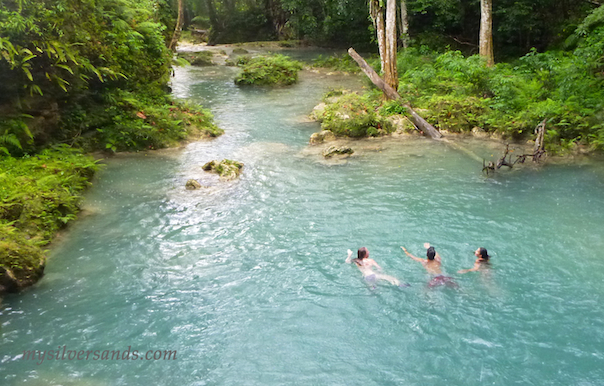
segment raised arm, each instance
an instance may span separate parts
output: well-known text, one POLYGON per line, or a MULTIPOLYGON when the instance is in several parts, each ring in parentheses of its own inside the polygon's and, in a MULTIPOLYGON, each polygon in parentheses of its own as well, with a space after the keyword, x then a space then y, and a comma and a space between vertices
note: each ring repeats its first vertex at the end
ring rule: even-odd
POLYGON ((348 255, 345 261, 345 263, 350 264, 351 262, 351 257, 353 253, 352 250, 348 249, 347 251, 348 255))
POLYGON ((476 261, 473 267, 469 269, 459 270, 458 273, 461 274, 467 273, 469 272, 478 271, 480 267, 480 262, 476 261))
POLYGON ((424 259, 419 258, 411 254, 407 251, 405 247, 401 246, 401 247, 405 254, 414 260, 419 262, 423 264, 424 263, 424 259))

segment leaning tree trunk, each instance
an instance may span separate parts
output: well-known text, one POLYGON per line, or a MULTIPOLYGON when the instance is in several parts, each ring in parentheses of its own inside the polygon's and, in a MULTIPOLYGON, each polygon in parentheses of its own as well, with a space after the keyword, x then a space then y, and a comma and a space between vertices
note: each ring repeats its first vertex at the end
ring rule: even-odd
MULTIPOLYGON (((349 55, 358 63, 362 70, 377 87, 380 88, 389 99, 398 100, 401 98, 397 91, 390 86, 381 78, 352 47, 348 51, 349 55)), ((411 114, 411 120, 419 129, 434 139, 441 139, 442 134, 412 109, 407 103, 403 105, 411 114)))
POLYGON ((384 17, 384 9, 380 5, 379 0, 370 0, 369 4, 370 6, 370 15, 372 19, 374 26, 376 29, 380 59, 382 74, 385 70, 385 66, 384 59, 386 52, 386 35, 384 17))
POLYGON ((401 0, 401 37, 404 50, 405 49, 407 49, 409 45, 409 24, 407 8, 406 0, 401 0))
POLYGON ((398 88, 397 59, 397 46, 396 23, 396 0, 387 0, 386 15, 386 21, 385 58, 383 59, 384 67, 384 79, 387 84, 395 90, 399 89, 398 88))
POLYGON ((481 21, 480 26, 479 49, 480 56, 486 58, 487 66, 492 67, 494 64, 493 41, 492 34, 492 0, 481 0, 481 21))
POLYGON ((170 43, 168 48, 173 51, 174 51, 178 42, 180 38, 182 29, 184 22, 184 0, 178 0, 178 15, 176 24, 174 32, 170 43))

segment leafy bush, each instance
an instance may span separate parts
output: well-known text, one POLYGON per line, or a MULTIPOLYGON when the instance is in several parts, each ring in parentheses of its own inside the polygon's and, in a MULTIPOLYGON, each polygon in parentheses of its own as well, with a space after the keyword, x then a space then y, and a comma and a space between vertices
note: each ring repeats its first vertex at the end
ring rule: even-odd
POLYGON ((446 95, 442 96, 433 96, 425 105, 427 109, 424 118, 433 122, 437 122, 437 128, 451 132, 459 132, 470 131, 475 127, 485 127, 486 118, 489 112, 489 109, 487 100, 474 97, 459 97, 452 95, 446 95))
POLYGON ((303 67, 301 63, 290 59, 289 57, 281 55, 275 55, 267 57, 258 57, 250 59, 242 59, 246 57, 240 57, 239 60, 245 60, 245 64, 242 65, 242 72, 235 78, 235 83, 239 85, 289 85, 297 82, 298 78, 298 73, 303 67))

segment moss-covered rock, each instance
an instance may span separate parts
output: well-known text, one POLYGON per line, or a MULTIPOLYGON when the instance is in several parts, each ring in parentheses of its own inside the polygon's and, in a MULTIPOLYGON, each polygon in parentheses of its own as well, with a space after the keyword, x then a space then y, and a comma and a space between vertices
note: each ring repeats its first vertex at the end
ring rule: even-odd
POLYGON ((210 161, 202 166, 202 169, 206 171, 215 173, 219 175, 222 179, 227 180, 231 180, 239 177, 244 166, 242 162, 235 161, 227 159, 223 159, 223 160, 219 162, 215 160, 210 161))
POLYGON ((88 185, 91 178, 98 167, 93 159, 67 146, 22 158, 0 158, 0 235, 0 292, 17 291, 37 281, 43 274, 45 255, 43 247, 51 241, 55 233, 76 217, 82 192, 88 185))
POLYGON ((334 133, 330 131, 326 130, 322 130, 322 131, 315 133, 312 134, 310 138, 310 144, 317 144, 336 140, 336 137, 334 133))
POLYGON ((321 128, 332 132, 337 136, 362 137, 384 135, 393 132, 392 123, 375 112, 380 103, 363 97, 355 93, 349 93, 339 97, 332 103, 328 103, 318 118, 322 121, 321 128))
MULTIPOLYGON (((236 77, 235 82, 238 85, 290 85, 296 83, 298 79, 298 73, 303 67, 301 63, 293 60, 286 56, 280 55, 252 58, 244 61, 243 64, 239 64, 242 68, 242 72, 236 77)), ((241 63, 243 57, 241 57, 238 63, 241 63)))
POLYGON ((214 65, 213 59, 214 53, 211 51, 200 51, 196 52, 179 52, 177 56, 182 59, 184 59, 192 65, 197 66, 210 66, 214 65))
POLYGON ((386 118, 391 124, 394 132, 402 134, 407 133, 412 133, 417 131, 415 126, 405 115, 391 115, 386 118))
POLYGON ((186 182, 185 187, 188 190, 194 190, 199 189, 201 188, 201 184, 197 181, 193 179, 190 179, 186 182))
POLYGON ((326 158, 330 158, 334 156, 339 155, 349 156, 353 154, 354 150, 351 148, 347 146, 339 146, 341 147, 333 146, 329 146, 328 148, 324 150, 322 154, 326 158))

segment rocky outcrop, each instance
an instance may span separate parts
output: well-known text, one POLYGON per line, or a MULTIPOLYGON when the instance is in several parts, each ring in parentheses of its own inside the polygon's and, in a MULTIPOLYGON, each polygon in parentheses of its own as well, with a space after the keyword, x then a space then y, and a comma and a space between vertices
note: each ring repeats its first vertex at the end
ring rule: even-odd
POLYGON ((328 130, 322 130, 322 131, 315 133, 312 134, 309 141, 311 145, 318 144, 325 142, 333 141, 337 139, 334 133, 328 130))
POLYGON ((342 156, 342 155, 347 157, 354 153, 353 149, 347 146, 339 146, 341 147, 333 146, 329 146, 328 148, 324 150, 322 154, 326 158, 330 158, 334 156, 342 156))
POLYGON ((242 162, 235 161, 227 159, 220 161, 213 160, 203 165, 202 169, 206 171, 218 174, 222 179, 227 180, 231 180, 239 177, 244 166, 242 162))
POLYGON ((323 115, 327 106, 327 104, 323 102, 321 102, 313 108, 312 112, 310 114, 310 118, 318 122, 322 122, 323 118, 323 115))
POLYGON ((40 259, 39 263, 34 267, 23 267, 16 272, 10 269, 0 266, 0 294, 7 293, 13 293, 18 292, 32 285, 42 277, 45 265, 44 259, 40 259))
POLYGON ((480 138, 489 138, 490 136, 490 134, 485 131, 485 130, 477 126, 472 129, 472 133, 475 137, 480 138))
POLYGON ((417 131, 417 129, 413 123, 404 115, 393 115, 386 118, 392 125, 394 132, 399 134, 410 133, 417 131))
POLYGON ((187 190, 194 190, 199 189, 202 187, 200 183, 197 181, 193 179, 189 179, 186 183, 185 186, 187 190))

